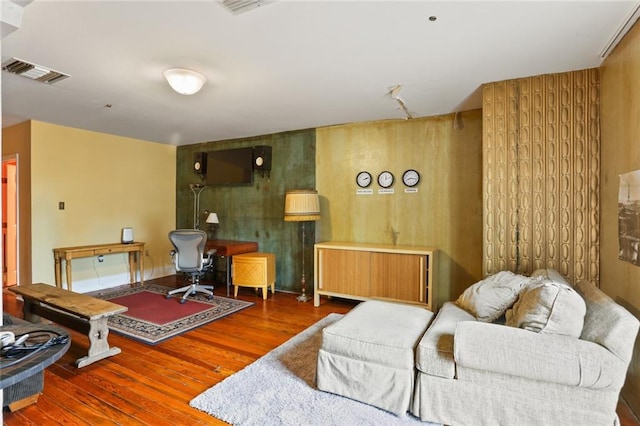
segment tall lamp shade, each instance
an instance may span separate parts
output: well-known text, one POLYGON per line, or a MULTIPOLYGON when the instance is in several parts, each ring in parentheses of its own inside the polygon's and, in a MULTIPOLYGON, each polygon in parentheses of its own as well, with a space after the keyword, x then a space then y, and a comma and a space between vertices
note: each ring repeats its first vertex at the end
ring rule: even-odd
POLYGON ((296 298, 298 301, 305 302, 311 299, 306 292, 306 285, 304 253, 305 249, 305 223, 308 221, 316 221, 320 219, 320 211, 318 194, 316 190, 292 190, 285 193, 284 221, 302 222, 302 269, 301 286, 302 294, 296 298))
POLYGON ((293 190, 285 192, 285 198, 284 221, 316 221, 320 219, 320 210, 318 194, 316 190, 293 190))

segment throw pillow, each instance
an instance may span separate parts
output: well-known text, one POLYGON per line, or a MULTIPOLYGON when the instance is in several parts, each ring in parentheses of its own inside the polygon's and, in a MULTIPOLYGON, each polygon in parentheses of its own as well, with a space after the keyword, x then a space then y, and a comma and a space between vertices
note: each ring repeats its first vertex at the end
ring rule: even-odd
POLYGON ((528 282, 529 278, 509 271, 502 271, 474 284, 465 290, 456 302, 460 307, 475 316, 479 321, 488 322, 492 322, 502 316, 508 308, 512 306, 517 299, 520 292, 528 282))
POLYGON ((536 332, 569 336, 579 338, 584 324, 584 318, 586 311, 586 304, 580 295, 572 288, 565 284, 544 279, 541 281, 533 282, 523 290, 517 302, 506 313, 506 325, 525 329, 536 332))
POLYGON ((539 269, 534 271, 531 275, 531 277, 541 277, 554 282, 564 284, 572 287, 568 281, 555 269, 539 269))

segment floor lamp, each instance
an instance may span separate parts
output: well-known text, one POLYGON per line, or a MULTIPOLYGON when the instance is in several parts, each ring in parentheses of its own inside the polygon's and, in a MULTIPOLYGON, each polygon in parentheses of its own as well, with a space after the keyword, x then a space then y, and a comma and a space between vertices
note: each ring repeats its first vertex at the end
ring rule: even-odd
POLYGON ((307 302, 311 297, 306 294, 305 261, 305 242, 306 236, 305 227, 305 223, 309 221, 316 221, 320 219, 319 198, 316 190, 292 190, 285 193, 284 221, 302 222, 302 270, 301 287, 302 293, 296 300, 303 302, 307 302))
POLYGON ((200 203, 200 194, 205 187, 205 185, 201 184, 189 184, 190 187, 194 195, 194 209, 193 213, 194 217, 194 229, 199 229, 199 217, 200 211, 199 207, 200 203))

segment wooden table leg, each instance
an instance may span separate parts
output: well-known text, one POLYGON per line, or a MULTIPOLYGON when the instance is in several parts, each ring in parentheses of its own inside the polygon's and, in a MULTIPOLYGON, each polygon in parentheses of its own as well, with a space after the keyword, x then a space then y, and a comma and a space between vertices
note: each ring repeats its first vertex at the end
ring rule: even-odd
POLYGON ((61 269, 61 261, 60 257, 56 256, 55 257, 55 283, 56 287, 61 288, 62 288, 61 269))
POLYGON ((140 285, 144 284, 144 259, 145 255, 144 250, 144 245, 140 252, 138 252, 138 256, 140 273, 140 285))
POLYGON ((130 279, 130 284, 134 284, 136 281, 136 271, 135 256, 135 252, 129 251, 131 252, 128 252, 129 263, 130 279))
POLYGON ((115 347, 110 348, 107 340, 109 332, 108 326, 107 325, 108 317, 101 318, 89 321, 90 326, 88 334, 90 345, 87 356, 80 358, 76 361, 76 367, 81 368, 94 362, 120 353, 122 349, 115 347))
POLYGON ((67 290, 72 291, 72 275, 71 258, 67 258, 65 259, 66 267, 66 272, 67 290))
MULTIPOLYGON (((226 264, 226 294, 228 298, 230 296, 231 278, 231 256, 226 256, 226 260, 225 258, 226 264)), ((237 296, 237 288, 236 286, 235 292, 236 298, 237 296)))
POLYGON ((41 321, 41 317, 33 312, 32 307, 35 304, 40 304, 37 302, 35 302, 29 298, 23 296, 23 319, 31 323, 37 323, 41 321))

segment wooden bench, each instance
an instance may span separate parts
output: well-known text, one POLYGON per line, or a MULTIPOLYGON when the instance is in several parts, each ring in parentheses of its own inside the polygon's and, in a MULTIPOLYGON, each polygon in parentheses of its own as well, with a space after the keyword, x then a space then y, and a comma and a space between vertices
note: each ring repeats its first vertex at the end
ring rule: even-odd
POLYGON ((107 357, 115 355, 122 351, 116 347, 110 347, 107 340, 109 332, 107 324, 108 317, 117 314, 127 311, 127 307, 63 289, 50 285, 40 283, 28 285, 22 285, 10 287, 11 291, 22 296, 24 300, 23 312, 25 320, 34 323, 40 321, 40 316, 87 335, 90 343, 88 355, 76 360, 76 366, 80 368, 107 357))

